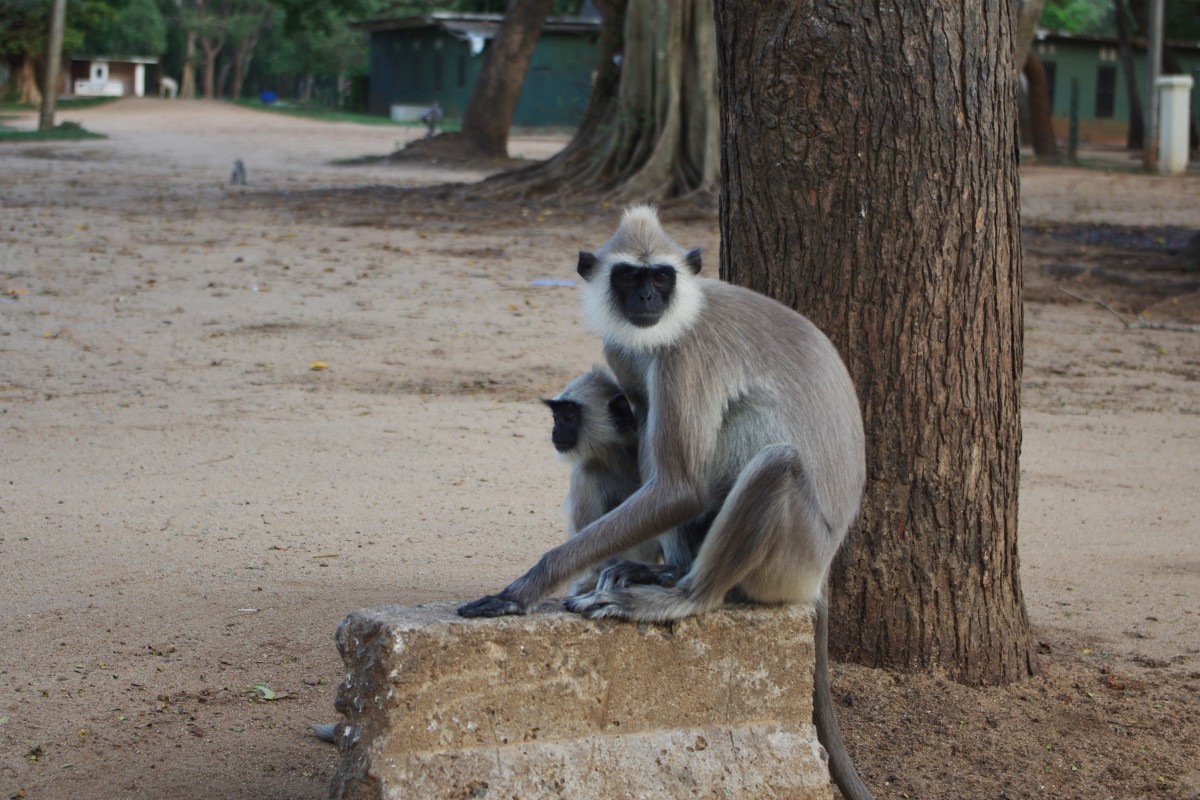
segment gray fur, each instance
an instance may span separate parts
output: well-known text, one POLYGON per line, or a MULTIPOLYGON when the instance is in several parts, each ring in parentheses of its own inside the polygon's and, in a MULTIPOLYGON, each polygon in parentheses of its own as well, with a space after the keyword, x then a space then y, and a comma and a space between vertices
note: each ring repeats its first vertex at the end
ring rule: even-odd
POLYGON ((849 374, 829 340, 806 317, 751 290, 692 275, 693 256, 663 233, 652 208, 638 207, 627 211, 620 228, 589 264, 583 304, 604 337, 606 359, 641 422, 641 485, 626 501, 544 555, 535 567, 495 596, 462 607, 467 616, 522 613, 579 573, 666 531, 674 531, 663 549, 669 563, 688 568, 678 585, 625 588, 606 584, 603 594, 573 599, 569 605, 584 614, 658 622, 701 613, 720 604, 730 590, 758 602, 817 602, 828 567, 857 514, 865 480, 865 450, 861 414, 849 374), (614 263, 675 265, 678 293, 689 298, 649 331, 611 320, 608 275, 614 263), (700 544, 679 540, 691 522, 705 518, 714 520, 700 544))
POLYGON ((820 740, 829 753, 831 774, 847 800, 871 799, 846 752, 832 702, 827 659, 828 614, 821 600, 827 569, 857 516, 865 482, 865 445, 861 414, 850 376, 830 341, 805 317, 761 294, 698 276, 699 252, 686 252, 663 232, 652 208, 628 209, 617 232, 595 255, 580 253, 579 272, 585 279, 583 310, 604 340, 606 358, 639 421, 640 470, 644 483, 623 503, 544 555, 535 567, 498 594, 461 607, 464 616, 522 613, 574 574, 662 532, 663 570, 684 573, 673 586, 617 564, 602 571, 594 592, 567 599, 568 608, 588 616, 665 622, 709 611, 732 597, 764 603, 809 603, 815 606, 814 720, 820 740), (675 295, 657 324, 640 328, 621 318, 608 274, 616 263, 676 267, 675 295))
MULTIPOLYGON (((610 402, 622 392, 614 378, 602 367, 594 366, 592 370, 573 380, 554 400, 575 402, 581 407, 582 421, 576 446, 560 455, 571 467, 569 488, 564 508, 568 521, 568 537, 574 537, 589 524, 614 509, 639 488, 641 483, 638 461, 638 431, 633 427, 622 430, 615 425, 609 409, 610 402)), ((650 540, 623 552, 620 557, 631 561, 652 562, 658 559, 660 549, 656 540, 650 540)), ((593 565, 571 584, 569 595, 579 595, 594 590, 600 569, 593 565)))

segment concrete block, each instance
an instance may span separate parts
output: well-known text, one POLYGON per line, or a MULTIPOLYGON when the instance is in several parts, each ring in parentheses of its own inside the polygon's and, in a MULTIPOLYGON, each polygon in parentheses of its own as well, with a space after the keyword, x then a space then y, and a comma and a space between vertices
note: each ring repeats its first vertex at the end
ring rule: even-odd
POLYGON ((833 797, 824 755, 811 722, 813 639, 810 611, 803 608, 732 607, 666 627, 584 619, 548 604, 529 616, 466 620, 457 617, 451 604, 359 610, 345 618, 336 638, 347 671, 335 705, 347 718, 339 737, 340 761, 330 790, 334 798, 446 798, 605 800, 609 798, 719 798, 828 800, 833 797))

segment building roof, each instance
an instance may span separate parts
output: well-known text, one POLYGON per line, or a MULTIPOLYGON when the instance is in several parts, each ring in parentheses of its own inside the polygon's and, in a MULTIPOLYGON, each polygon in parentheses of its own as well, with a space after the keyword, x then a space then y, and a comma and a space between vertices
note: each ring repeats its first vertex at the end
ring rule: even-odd
MULTIPOLYGON (((499 14, 444 12, 433 12, 425 15, 391 18, 383 18, 363 21, 356 24, 357 28, 371 32, 438 27, 462 40, 494 38, 499 30, 503 17, 499 14)), ((542 32, 590 34, 598 33, 602 21, 596 17, 547 17, 542 32)))
POLYGON ((156 64, 160 61, 157 57, 143 56, 92 55, 76 55, 71 56, 71 61, 90 62, 129 63, 150 64, 156 64))
MULTIPOLYGON (((1114 36, 1095 34, 1081 34, 1040 28, 1035 30, 1034 42, 1053 41, 1071 41, 1080 43, 1113 46, 1118 45, 1118 39, 1114 36)), ((1186 51, 1194 51, 1200 49, 1200 41, 1188 41, 1172 39, 1163 40, 1173 48, 1186 51)), ((1147 46, 1146 37, 1131 37, 1131 45, 1138 50, 1145 50, 1147 46)))

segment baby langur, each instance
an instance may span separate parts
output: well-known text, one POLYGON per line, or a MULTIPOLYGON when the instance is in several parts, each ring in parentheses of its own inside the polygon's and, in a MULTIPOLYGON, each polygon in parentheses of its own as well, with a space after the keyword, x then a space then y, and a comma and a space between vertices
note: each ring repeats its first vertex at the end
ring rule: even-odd
POLYGON ((578 263, 585 314, 603 340, 606 359, 639 422, 639 454, 644 484, 621 504, 542 556, 534 567, 500 592, 461 606, 462 616, 522 614, 571 578, 629 548, 661 535, 664 563, 650 566, 678 580, 656 580, 646 565, 605 567, 594 591, 568 600, 568 608, 584 615, 661 623, 711 611, 731 596, 763 604, 804 603, 817 607, 813 721, 830 758, 830 772, 847 799, 870 798, 845 750, 830 697, 826 637, 828 618, 821 599, 827 571, 858 513, 866 476, 862 417, 853 383, 833 344, 814 324, 793 309, 747 289, 700 276, 700 250, 684 250, 663 231, 653 207, 628 208, 615 234, 596 253, 580 252, 578 263))
MULTIPOLYGON (((573 537, 590 524, 615 508, 638 489, 641 484, 638 462, 638 434, 635 416, 616 382, 606 370, 597 366, 574 380, 556 397, 543 401, 553 413, 552 442, 557 452, 571 467, 569 488, 565 508, 568 521, 568 536, 573 537)), ((657 540, 651 539, 623 552, 621 558, 635 562, 653 562, 658 560, 659 550, 657 540)), ((569 595, 580 595, 594 590, 599 573, 598 566, 593 566, 571 583, 569 595)))

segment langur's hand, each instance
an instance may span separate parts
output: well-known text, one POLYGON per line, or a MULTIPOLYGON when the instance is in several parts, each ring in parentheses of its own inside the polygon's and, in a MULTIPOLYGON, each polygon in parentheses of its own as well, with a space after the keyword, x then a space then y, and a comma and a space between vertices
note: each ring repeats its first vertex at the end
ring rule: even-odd
POLYGON ((520 604, 502 594, 490 595, 460 606, 456 611, 460 616, 469 618, 480 617, 496 617, 508 615, 522 615, 526 613, 526 609, 520 604))

